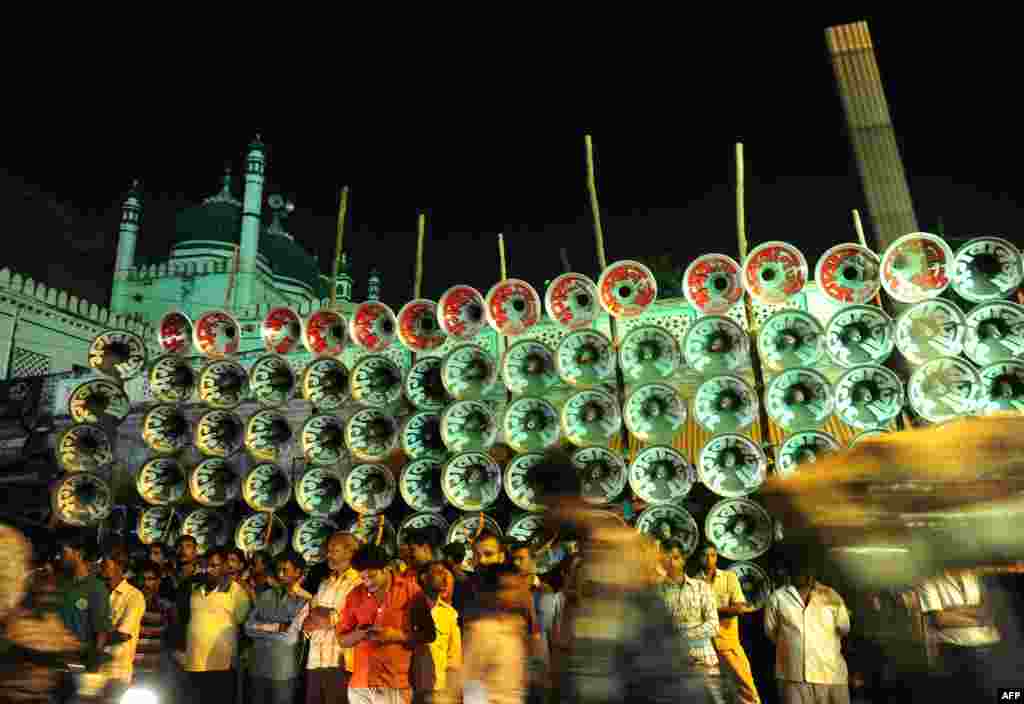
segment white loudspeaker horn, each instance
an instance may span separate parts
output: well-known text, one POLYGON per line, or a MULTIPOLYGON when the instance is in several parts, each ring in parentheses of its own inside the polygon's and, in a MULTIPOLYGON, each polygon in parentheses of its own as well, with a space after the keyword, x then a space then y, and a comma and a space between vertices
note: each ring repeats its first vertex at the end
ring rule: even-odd
POLYGON ((341 419, 334 415, 321 415, 313 416, 306 420, 301 431, 301 439, 303 455, 310 464, 316 466, 332 466, 338 464, 345 455, 344 428, 341 419))
POLYGON ((184 414, 177 406, 169 404, 163 404, 154 407, 147 412, 142 422, 142 438, 146 445, 155 452, 162 455, 169 455, 177 453, 189 446, 192 442, 191 426, 184 414))
POLYGON ((742 377, 731 375, 723 375, 709 378, 698 387, 693 403, 695 419, 709 433, 734 433, 741 432, 752 425, 758 413, 758 401, 755 391, 742 377))
POLYGON ((350 376, 350 391, 352 399, 366 406, 382 408, 393 405, 400 400, 403 388, 403 372, 388 356, 373 354, 362 358, 354 367, 350 376))
POLYGON ((505 353, 502 363, 502 379, 510 392, 517 395, 527 395, 542 396, 558 383, 554 353, 549 347, 541 342, 532 340, 522 340, 511 345, 505 353))
POLYGON ((819 258, 815 270, 815 281, 819 289, 834 302, 841 304, 865 304, 874 299, 880 288, 880 261, 878 256, 868 248, 854 243, 843 243, 830 248, 819 258))
POLYGON ((397 493, 397 487, 395 479, 389 468, 379 464, 362 464, 352 468, 346 476, 344 486, 346 504, 354 511, 359 514, 375 514, 384 512, 391 506, 397 493))
POLYGON ((782 428, 789 431, 817 428, 825 422, 833 411, 834 399, 829 383, 825 376, 813 369, 795 368, 781 373, 770 382, 765 399, 765 408, 770 418, 782 428))
POLYGON ((157 400, 164 403, 180 403, 188 401, 192 397, 196 383, 196 376, 186 360, 176 355, 164 355, 155 360, 149 372, 149 381, 150 391, 157 400))
POLYGON ((113 493, 108 483, 97 475, 87 472, 75 472, 57 480, 50 489, 51 508, 56 519, 67 526, 82 528, 95 526, 111 514, 113 507, 113 493))
POLYGON ((625 401, 622 414, 625 423, 631 434, 642 442, 650 444, 671 444, 677 434, 683 430, 687 416, 686 404, 674 387, 667 384, 651 383, 635 387, 625 401))
POLYGON ((193 500, 201 506, 210 507, 223 507, 239 498, 240 491, 240 481, 238 475, 225 460, 218 458, 208 458, 200 463, 189 472, 189 493, 193 500))
POLYGON ((457 285, 450 288, 438 299, 438 321, 441 328, 448 336, 458 341, 469 341, 475 339, 486 325, 485 314, 485 301, 480 292, 470 286, 462 285, 457 285))
POLYGON ((341 473, 336 468, 318 467, 313 467, 306 470, 297 481, 294 488, 296 501, 302 511, 311 516, 323 518, 337 514, 344 508, 344 479, 341 473))
POLYGON ((886 292, 896 301, 913 304, 938 297, 950 284, 950 269, 953 259, 953 253, 943 238, 929 233, 917 232, 902 236, 887 247, 881 258, 881 283, 886 292))
POLYGON ((545 309, 549 318, 563 329, 574 330, 590 327, 600 311, 596 285, 588 276, 576 273, 566 273, 557 277, 549 284, 545 294, 545 309))
POLYGON ((651 446, 640 451, 631 464, 629 470, 629 483, 635 495, 650 504, 674 503, 687 496, 697 480, 697 473, 680 452, 669 446, 651 446))
POLYGON ((1024 362, 1007 360, 995 363, 982 368, 979 373, 982 387, 979 403, 979 413, 986 414, 1007 412, 1024 413, 1024 362))
POLYGON ((792 367, 814 367, 823 356, 824 331, 820 323, 808 313, 797 310, 781 310, 772 315, 763 323, 758 338, 758 343, 762 359, 767 367, 774 370, 780 370, 792 367))
POLYGON ((498 371, 495 362, 483 347, 467 342, 452 349, 442 363, 441 376, 444 387, 451 396, 458 400, 478 400, 491 391, 497 382, 498 371))
POLYGON ((816 462, 828 454, 840 451, 840 445, 833 436, 824 432, 812 430, 794 433, 785 440, 778 450, 775 474, 784 477, 791 476, 802 465, 808 465, 816 462))
POLYGON ((970 240, 959 248, 954 257, 952 285, 957 294, 969 302, 978 303, 1003 299, 1012 294, 1021 284, 1024 279, 1024 260, 1019 249, 1007 240, 995 237, 979 237, 970 240))
POLYGON ((397 538, 394 526, 382 513, 374 515, 361 515, 349 524, 346 530, 354 535, 364 544, 375 544, 380 546, 392 560, 397 556, 397 538))
POLYGON ((985 366, 1001 361, 1021 358, 1024 354, 1024 306, 1006 301, 994 301, 979 305, 966 316, 966 334, 964 340, 964 351, 970 360, 981 366, 985 366))
POLYGON ((279 462, 286 453, 293 439, 293 433, 287 418, 283 413, 275 410, 265 409, 251 416, 246 426, 245 443, 247 450, 254 459, 261 462, 279 462))
POLYGON ((712 437, 700 451, 697 468, 700 479, 712 492, 719 496, 731 498, 746 496, 756 491, 767 477, 767 458, 761 448, 750 438, 739 434, 723 434, 712 437))
POLYGON ((204 555, 215 547, 223 547, 227 545, 231 536, 231 522, 228 516, 214 509, 208 508, 198 508, 188 513, 183 520, 181 531, 182 535, 191 535, 196 542, 198 555, 204 555))
POLYGON ((903 409, 905 398, 903 384, 895 373, 885 367, 874 365, 865 365, 852 368, 843 374, 835 383, 835 411, 842 421, 851 427, 861 430, 885 427, 897 417, 903 409))
POLYGON ((880 307, 867 305, 851 305, 838 310, 827 323, 825 334, 825 346, 830 358, 838 365, 847 368, 863 364, 881 364, 889 358, 895 345, 893 320, 880 307))
POLYGON ((201 401, 212 408, 220 410, 231 410, 240 405, 248 393, 248 375, 241 365, 231 360, 213 360, 205 365, 200 371, 198 393, 201 401))
POLYGON ((402 345, 412 352, 425 352, 438 348, 446 341, 447 335, 438 322, 437 305, 432 301, 424 299, 416 299, 405 304, 400 310, 397 317, 398 337, 402 345))
POLYGON ((900 314, 895 323, 895 344, 903 356, 913 365, 919 365, 929 360, 944 356, 956 356, 962 351, 967 328, 966 319, 958 307, 951 302, 943 299, 923 301, 908 308, 900 314))
POLYGON ((296 376, 286 359, 276 354, 268 354, 262 356, 255 361, 249 371, 249 387, 252 395, 258 403, 266 407, 279 407, 289 402, 293 395, 297 383, 296 376))
POLYGON ((465 452, 453 456, 444 466, 441 482, 443 492, 450 504, 463 511, 482 511, 494 505, 500 496, 502 479, 500 466, 485 452, 465 452))
POLYGON ((689 265, 684 274, 682 284, 684 294, 692 306, 703 315, 724 315, 739 301, 743 293, 739 264, 729 256, 722 254, 708 254, 697 258, 689 265))
POLYGON ((604 447, 593 446, 577 449, 572 455, 571 460, 580 477, 582 498, 589 504, 601 506, 612 503, 624 490, 628 480, 628 471, 622 456, 604 447))
POLYGON ((109 436, 101 426, 92 424, 71 425, 61 433, 56 444, 56 453, 59 465, 64 471, 72 473, 85 471, 92 472, 109 467, 114 461, 113 447, 109 436))
POLYGON ((181 521, 173 507, 159 506, 151 506, 140 511, 136 527, 136 533, 141 543, 148 546, 157 543, 168 545, 174 545, 180 535, 181 521))
POLYGON ((136 489, 139 495, 149 505, 167 506, 179 503, 186 497, 188 490, 188 483, 186 475, 179 462, 175 458, 164 457, 150 460, 139 469, 135 479, 136 489))
POLYGON ((157 328, 158 343, 162 353, 182 356, 187 355, 191 348, 193 336, 193 325, 191 320, 183 313, 179 311, 171 311, 162 317, 157 328))
POLYGON ((725 373, 747 366, 750 362, 748 337, 744 330, 732 319, 724 316, 706 316, 697 319, 689 328, 683 341, 683 351, 687 365, 701 374, 708 375, 725 373))
POLYGON ((227 458, 241 450, 244 445, 244 425, 240 418, 232 412, 220 410, 213 410, 202 415, 197 422, 195 432, 195 445, 204 456, 227 458))
POLYGON ((345 441, 350 453, 355 460, 371 463, 385 461, 395 450, 398 444, 399 426, 395 418, 379 409, 369 408, 357 412, 350 417, 345 428, 345 441))
POLYGON ((655 382, 671 378, 682 366, 682 354, 680 346, 674 335, 664 328, 653 325, 636 327, 627 334, 620 344, 619 355, 626 383, 633 384, 655 382))
POLYGON ((519 336, 539 322, 543 313, 540 299, 535 289, 527 282, 517 279, 507 279, 494 285, 485 297, 485 314, 488 324, 500 334, 509 337, 519 336))
POLYGON ((103 379, 94 379, 78 385, 70 394, 68 402, 69 413, 74 423, 94 423, 107 427, 120 425, 130 412, 130 401, 124 390, 114 381, 103 379))
POLYGON ((432 457, 427 458, 414 460, 403 467, 399 480, 399 488, 402 498, 407 505, 415 511, 442 512, 447 502, 441 485, 441 478, 444 464, 440 458, 432 457))
POLYGON ((422 411, 413 414, 406 421, 401 431, 401 447, 404 453, 412 460, 431 457, 440 459, 446 455, 446 449, 442 439, 440 414, 430 411, 422 411))
POLYGON ((293 530, 291 543, 292 549, 302 556, 307 565, 318 564, 326 561, 326 552, 329 539, 337 530, 337 525, 332 521, 318 517, 309 517, 296 522, 293 530))
POLYGON ((444 408, 450 401, 442 379, 442 371, 443 359, 436 357, 427 357, 415 362, 406 377, 404 385, 405 395, 415 408, 421 411, 438 411, 444 408))
POLYGON ((713 543, 720 554, 730 560, 751 560, 764 554, 771 548, 774 536, 774 523, 767 511, 759 504, 747 498, 722 499, 710 509, 705 520, 705 536, 713 543))
POLYGON ((968 361, 953 357, 943 357, 928 361, 916 369, 911 376, 907 388, 907 393, 911 407, 924 419, 933 423, 939 423, 959 417, 976 413, 982 394, 981 381, 978 373, 968 361))
POLYGON ((286 307, 279 307, 271 310, 261 323, 261 337, 264 347, 268 353, 283 355, 296 351, 302 337, 302 321, 298 314, 286 307))
POLYGON ((252 468, 246 476, 242 483, 242 497, 245 503, 255 511, 277 511, 283 508, 291 498, 292 492, 292 483, 290 475, 277 465, 269 463, 263 463, 252 468))
POLYGON ((473 451, 482 452, 492 447, 497 440, 498 425, 493 413, 486 403, 479 401, 460 401, 452 404, 442 413, 441 428, 442 440, 449 451, 453 453, 473 451))
POLYGON ((613 380, 615 376, 615 361, 611 341, 602 333, 596 330, 588 329, 573 332, 564 337, 559 344, 555 355, 556 365, 559 376, 565 383, 578 388, 586 388, 596 386, 613 380))
POLYGON ((529 512, 541 512, 545 510, 545 506, 540 503, 537 488, 536 467, 543 465, 546 461, 546 455, 540 451, 515 456, 507 465, 504 474, 504 487, 506 495, 519 508, 529 512))
POLYGON ((362 348, 372 353, 380 353, 390 348, 397 337, 398 331, 397 319, 390 307, 380 301, 368 301, 357 306, 349 322, 349 333, 352 340, 362 348))
POLYGON ((690 513, 680 506, 669 504, 657 504, 648 508, 638 516, 636 526, 638 531, 660 542, 667 540, 676 540, 680 542, 687 553, 695 551, 700 544, 700 535, 696 522, 690 513))
POLYGON ((305 321, 302 332, 303 343, 307 350, 315 357, 326 357, 337 358, 341 356, 347 343, 347 322, 341 314, 325 308, 314 312, 305 321))
POLYGON ((305 368, 302 374, 302 395, 304 399, 312 404, 317 411, 326 413, 335 412, 342 408, 349 395, 350 377, 349 371, 340 360, 327 357, 312 360, 305 368))
POLYGON ((596 445, 606 446, 612 437, 622 428, 622 416, 616 400, 607 392, 596 389, 588 389, 575 393, 566 400, 561 412, 561 424, 564 435, 574 446, 581 447, 596 445))
POLYGON ((755 301, 765 304, 781 304, 801 292, 807 280, 809 272, 807 261, 799 249, 787 243, 778 241, 771 241, 760 244, 749 252, 743 264, 742 282, 745 289, 755 301))
POLYGON ((520 453, 541 452, 552 448, 557 445, 559 438, 559 415, 553 405, 545 399, 537 397, 522 397, 507 405, 503 419, 502 426, 505 443, 515 451, 520 453))
POLYGON ((597 283, 599 302, 602 308, 611 316, 617 318, 634 318, 645 312, 656 301, 658 289, 656 279, 652 271, 640 262, 625 260, 609 264, 601 274, 597 283))
POLYGON ((141 337, 131 332, 120 330, 108 330, 95 337, 89 348, 89 365, 94 370, 122 382, 132 379, 144 371, 147 360, 147 352, 145 344, 141 337))
POLYGON ((240 338, 240 328, 236 319, 225 311, 217 310, 205 313, 197 319, 193 328, 193 343, 195 347, 202 355, 212 358, 220 358, 237 354, 239 350, 240 338))
POLYGON ((286 550, 289 544, 289 536, 288 527, 280 517, 270 513, 258 512, 249 515, 240 522, 235 531, 234 542, 236 547, 247 554, 263 551, 267 552, 272 556, 277 556, 286 550))

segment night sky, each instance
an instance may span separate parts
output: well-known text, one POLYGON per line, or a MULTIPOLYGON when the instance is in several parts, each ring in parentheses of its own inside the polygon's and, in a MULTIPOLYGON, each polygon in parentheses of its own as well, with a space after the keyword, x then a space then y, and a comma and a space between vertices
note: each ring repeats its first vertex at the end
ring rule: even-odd
MULTIPOLYGON (((220 90, 220 102, 204 99, 209 80, 133 84, 113 75, 108 88, 72 85, 34 104, 41 111, 75 104, 74 128, 24 114, 0 160, 0 203, 7 214, 5 266, 106 305, 115 253, 120 202, 134 177, 143 181, 144 211, 137 256, 163 257, 174 240, 174 213, 218 191, 223 165, 232 164, 238 198, 246 145, 257 130, 268 147, 267 195, 281 191, 297 204, 288 229, 329 271, 340 187, 352 187, 346 242, 361 296, 365 273, 376 263, 384 272, 383 299, 397 307, 412 296, 417 208, 429 216, 423 295, 436 299, 450 284, 469 283, 485 292, 499 277, 496 232, 505 231, 510 275, 527 279, 543 293, 544 281, 560 273, 559 246, 567 247, 572 268, 597 277, 598 269, 585 182, 583 133, 593 134, 608 260, 667 254, 683 265, 699 254, 720 250, 736 257, 733 143, 744 141, 747 159, 747 218, 750 243, 779 238, 801 246, 811 265, 832 244, 855 239, 849 210, 866 208, 823 38, 827 25, 868 19, 921 228, 936 231, 941 216, 946 235, 1001 234, 1022 245, 1019 117, 1014 109, 1019 59, 1011 27, 987 26, 960 17, 911 23, 886 17, 840 14, 734 29, 730 24, 659 27, 655 16, 642 21, 651 36, 630 32, 630 46, 613 43, 607 33, 587 38, 597 63, 569 48, 549 63, 526 59, 509 74, 473 66, 478 46, 437 73, 404 76, 401 63, 375 78, 360 66, 277 82, 267 81, 254 92, 253 107, 241 113, 244 90, 220 90)), ((192 69, 213 78, 225 69, 209 66, 192 69)), ((514 50, 530 54, 522 37, 514 50)))

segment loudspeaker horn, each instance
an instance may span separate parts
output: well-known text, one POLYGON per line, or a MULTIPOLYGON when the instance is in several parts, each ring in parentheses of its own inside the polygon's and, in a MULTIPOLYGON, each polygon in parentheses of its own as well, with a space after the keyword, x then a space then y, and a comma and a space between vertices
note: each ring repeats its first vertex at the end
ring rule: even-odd
POLYGON ((547 524, 543 516, 533 513, 525 513, 511 520, 506 531, 506 535, 509 542, 529 544, 534 557, 535 567, 537 574, 545 574, 550 572, 558 566, 560 562, 562 551, 555 549, 559 534, 547 524))
POLYGON ((89 472, 76 472, 67 475, 55 482, 50 489, 51 508, 55 517, 62 523, 69 526, 82 528, 94 526, 111 514, 113 507, 113 493, 109 484, 97 475, 89 472))
POLYGON ((252 415, 246 424, 245 445, 250 455, 256 460, 262 462, 279 462, 290 446, 294 435, 287 418, 284 414, 276 410, 264 409, 252 415))
POLYGON ((654 325, 638 326, 630 331, 621 342, 619 352, 623 373, 627 384, 636 384, 660 381, 672 377, 682 366, 682 354, 680 346, 674 335, 664 328, 654 325))
POLYGON ((158 344, 162 353, 183 356, 190 352, 193 338, 193 324, 189 317, 179 311, 171 311, 162 317, 157 327, 158 344))
POLYGON ((404 389, 407 398, 414 407, 421 411, 441 411, 450 401, 442 379, 442 371, 443 359, 438 357, 427 357, 416 362, 411 368, 405 379, 404 389))
POLYGON ((296 501, 301 510, 308 515, 321 518, 325 518, 340 513, 344 507, 344 478, 341 472, 335 468, 319 467, 314 467, 306 470, 297 481, 294 488, 296 501))
POLYGON ((293 550, 302 556, 307 565, 320 564, 326 560, 327 546, 331 536, 337 531, 337 525, 332 521, 318 517, 310 517, 297 521, 293 530, 291 544, 293 550))
POLYGON ((923 301, 908 308, 900 314, 895 323, 895 344, 903 356, 913 365, 919 365, 931 359, 944 356, 957 356, 962 350, 967 328, 965 316, 954 303, 943 299, 923 301))
POLYGON ((136 533, 139 540, 143 545, 151 545, 155 543, 160 543, 166 545, 172 545, 176 543, 181 531, 181 520, 173 507, 159 506, 151 506, 140 511, 136 527, 136 533))
POLYGON ((453 398, 463 401, 480 399, 493 390, 498 374, 495 362, 483 347, 470 343, 459 345, 452 349, 442 363, 441 376, 444 387, 453 398))
POLYGON ((495 504, 501 494, 502 474, 499 465, 485 452, 463 452, 454 456, 446 462, 442 471, 441 486, 447 500, 456 508, 463 511, 483 511, 495 504))
POLYGON ((970 415, 976 412, 982 393, 981 381, 978 373, 968 361, 953 357, 941 357, 929 361, 917 368, 912 374, 907 387, 907 392, 911 407, 924 419, 933 423, 939 423, 957 417, 970 415))
POLYGON ((915 232, 900 237, 887 247, 881 258, 881 283, 886 292, 896 301, 912 304, 938 297, 950 284, 950 269, 953 259, 953 253, 943 238, 929 233, 915 232))
POLYGON ((346 423, 345 440, 350 453, 355 460, 370 463, 385 461, 394 451, 398 445, 399 425, 395 418, 379 409, 371 408, 355 412, 346 423))
POLYGON ((994 301, 979 305, 966 316, 966 333, 963 347, 967 357, 980 366, 985 366, 1001 361, 1024 357, 1024 306, 1006 301, 994 301))
POLYGON ((542 396, 558 383, 559 378, 556 369, 554 352, 546 345, 538 341, 524 340, 512 344, 505 353, 502 363, 502 378, 505 385, 512 394, 521 395, 542 396))
POLYGON ((400 441, 402 450, 410 459, 435 458, 443 458, 446 453, 446 449, 442 439, 440 414, 432 411, 420 411, 410 416, 406 421, 401 431, 400 441))
POLYGON ((980 397, 978 412, 982 414, 988 414, 1004 412, 1011 412, 1020 413, 1024 412, 1024 362, 1007 360, 994 363, 981 369, 979 373, 982 389, 980 397))
POLYGON ((549 318, 559 326, 570 331, 590 327, 600 311, 596 285, 589 277, 578 273, 566 273, 557 277, 549 284, 545 294, 545 309, 549 318))
POLYGON ((94 338, 89 349, 89 366, 98 372, 121 382, 134 378, 144 371, 147 363, 147 351, 144 341, 139 335, 123 330, 107 330, 94 338))
POLYGON ((764 304, 781 304, 800 293, 806 283, 809 272, 808 264, 802 252, 792 245, 779 241, 769 241, 755 247, 748 255, 743 264, 742 282, 745 289, 755 301, 764 304))
POLYGON ((136 489, 139 495, 148 505, 166 506, 179 503, 185 498, 188 492, 188 481, 184 470, 176 459, 168 457, 150 459, 140 467, 135 479, 136 489))
POLYGON ((196 376, 186 360, 176 355, 164 355, 155 360, 149 372, 149 384, 152 395, 159 401, 165 403, 181 403, 190 400, 195 389, 196 381, 196 376))
POLYGON ((707 254, 697 258, 688 266, 683 276, 682 288, 688 302, 703 315, 724 315, 738 302, 743 293, 739 265, 736 261, 724 254, 707 254))
POLYGON ((622 418, 618 404, 613 396, 604 391, 596 389, 588 389, 574 393, 568 398, 562 408, 561 415, 561 424, 564 435, 574 446, 581 447, 596 445, 606 446, 613 436, 621 430, 622 418))
POLYGON ((197 319, 193 328, 193 343, 197 351, 208 358, 221 358, 237 354, 239 350, 240 340, 240 328, 236 319, 226 311, 214 310, 203 314, 197 319))
POLYGON ((483 329, 486 324, 485 315, 485 302, 481 293, 474 288, 464 285, 457 285, 450 288, 438 299, 438 321, 441 328, 447 335, 457 341, 469 341, 475 339, 483 329))
POLYGON ((348 398, 350 386, 350 375, 348 370, 340 360, 327 357, 312 360, 305 368, 302 374, 302 395, 304 399, 312 404, 315 409, 322 412, 335 412, 342 408, 348 398))
POLYGON ((438 348, 446 342, 447 335, 438 322, 437 304, 427 299, 417 299, 406 303, 400 310, 397 318, 399 342, 407 349, 413 352, 427 352, 438 348))
POLYGON ((452 523, 447 536, 446 543, 458 542, 466 545, 466 552, 461 567, 464 571, 473 572, 474 568, 472 550, 472 545, 476 537, 482 529, 500 538, 504 537, 503 532, 497 521, 488 515, 476 513, 474 514, 461 516, 452 523))
POLYGON ((760 567, 752 562, 741 561, 730 564, 729 570, 736 574, 745 598, 748 605, 757 610, 762 609, 775 588, 769 575, 760 567))
POLYGON ((747 366, 750 362, 748 337, 744 330, 732 319, 724 316, 704 316, 692 323, 684 338, 683 351, 687 365, 699 373, 707 375, 725 373, 747 366))
POLYGON ((441 514, 430 512, 417 512, 404 519, 399 526, 397 534, 397 542, 400 547, 406 545, 414 533, 428 533, 435 544, 440 544, 444 539, 450 529, 450 525, 441 514))
POLYGON ((895 345, 893 321, 882 308, 868 305, 851 305, 837 311, 827 323, 825 335, 825 346, 830 358, 838 365, 847 368, 864 364, 881 364, 889 358, 895 345))
POLYGON ((537 488, 536 467, 543 465, 547 459, 545 454, 540 452, 533 452, 525 454, 518 455, 505 467, 503 485, 506 494, 515 506, 529 512, 541 512, 545 510, 545 506, 538 502, 539 498, 537 488))
POLYGON ((288 527, 280 517, 270 513, 259 512, 251 514, 242 520, 238 525, 235 531, 234 542, 236 547, 249 555, 263 551, 267 552, 272 556, 276 556, 288 549, 289 541, 288 527))
POLYGON ((650 444, 671 444, 677 434, 681 432, 685 424, 687 416, 686 404, 677 391, 670 385, 659 383, 651 383, 635 387, 626 400, 623 406, 623 419, 630 433, 642 442, 650 444))
POLYGON ((426 458, 413 460, 404 466, 399 477, 399 491, 404 502, 415 511, 422 512, 442 512, 447 502, 441 484, 441 478, 443 470, 443 462, 441 458, 435 457, 426 458))
POLYGON ((65 471, 70 473, 86 471, 93 472, 110 466, 114 460, 112 441, 102 426, 91 424, 71 425, 61 433, 56 443, 56 453, 59 465, 65 471))
POLYGON ((201 462, 189 472, 188 485, 190 495, 195 502, 204 507, 222 507, 238 499, 240 494, 240 480, 233 468, 224 460, 220 458, 210 458, 201 462))
POLYGON ((875 298, 881 286, 879 257, 868 248, 854 243, 842 243, 827 250, 819 259, 815 268, 815 280, 819 290, 834 302, 845 305, 850 304, 866 304, 875 298))
POLYGON ((629 468, 629 484, 635 495, 649 504, 662 504, 675 502, 687 496, 697 480, 696 472, 680 452, 669 446, 652 446, 639 451, 629 468))
POLYGON ((682 507, 669 504, 660 504, 649 507, 637 517, 636 526, 638 531, 660 542, 667 540, 676 540, 680 542, 687 553, 695 551, 700 543, 700 535, 697 524, 692 515, 682 507))
POLYGON ((196 542, 198 555, 204 555, 213 548, 226 546, 231 538, 231 522, 228 516, 214 509, 206 508, 198 508, 188 513, 182 523, 181 535, 191 535, 196 542))
POLYGON ((746 496, 756 491, 766 479, 768 462, 765 454, 758 444, 746 436, 738 434, 723 434, 712 437, 700 451, 697 467, 698 475, 702 483, 718 496, 732 498, 746 496))
POLYGON ((450 452, 455 453, 472 451, 483 452, 491 448, 497 440, 498 425, 493 413, 488 405, 481 401, 460 401, 452 404, 442 413, 441 424, 442 440, 450 452))
POLYGON ((656 278, 651 270, 642 263, 628 260, 621 260, 608 265, 601 274, 597 283, 598 300, 602 308, 611 316, 617 318, 635 318, 644 313, 656 301, 658 289, 656 278))
POLYGON ((711 433, 734 433, 743 431, 752 425, 758 412, 758 401, 755 391, 742 377, 731 375, 723 375, 709 378, 698 387, 693 403, 695 418, 704 429, 711 433))
POLYGON ((389 357, 379 354, 364 356, 355 366, 350 374, 350 392, 352 399, 366 406, 384 408, 392 405, 400 400, 403 388, 403 372, 389 357))
POLYGON ((321 414, 312 416, 306 420, 302 428, 301 435, 302 450, 305 458, 312 466, 332 466, 338 464, 345 455, 344 432, 344 427, 340 418, 334 415, 321 414))
POLYGON ((142 438, 145 444, 156 453, 163 455, 176 454, 192 444, 191 426, 184 414, 177 406, 169 404, 163 404, 154 407, 148 411, 144 417, 142 425, 142 438))
POLYGON ((774 378, 769 384, 765 400, 765 408, 770 418, 783 429, 790 431, 816 428, 823 424, 833 412, 834 398, 828 381, 825 376, 813 369, 795 368, 783 372, 774 378))
POLYGON ((573 332, 565 336, 558 345, 555 357, 558 375, 565 383, 578 388, 588 388, 612 381, 615 377, 615 362, 611 343, 607 336, 596 330, 587 329, 573 332))
POLYGON ((286 359, 276 354, 268 354, 262 356, 255 361, 249 371, 249 387, 252 395, 258 403, 266 407, 279 407, 289 402, 293 396, 297 384, 296 375, 286 359))
POLYGON ((559 414, 551 403, 541 397, 521 397, 508 405, 505 411, 502 424, 505 443, 515 451, 520 453, 541 452, 552 448, 558 444, 559 436, 559 414))
POLYGON ((835 397, 835 412, 843 422, 852 427, 861 430, 886 426, 897 417, 903 409, 905 399, 903 384, 897 375, 887 368, 876 365, 865 365, 848 369, 836 382, 834 391, 835 397))
POLYGON ((485 314, 488 324, 500 334, 509 337, 520 335, 540 321, 543 313, 539 295, 529 283, 518 279, 507 279, 496 284, 490 289, 485 298, 485 314))
POLYGON ((202 454, 207 456, 224 458, 229 457, 241 450, 244 445, 244 424, 236 414, 229 411, 213 410, 202 415, 198 420, 195 431, 195 445, 202 454))
POLYGON ((812 430, 794 433, 785 440, 778 450, 775 473, 782 477, 788 477, 798 470, 798 466, 814 463, 828 454, 839 452, 841 448, 838 442, 831 434, 820 431, 812 430))
POLYGON ((302 332, 303 346, 315 357, 339 358, 345 349, 348 340, 347 335, 348 323, 340 313, 325 308, 314 312, 305 320, 302 332))
POLYGON ((261 325, 261 337, 265 350, 269 353, 285 355, 297 350, 302 336, 302 321, 299 315, 291 309, 286 307, 278 307, 270 310, 261 325))
POLYGON ((347 532, 354 534, 363 544, 378 544, 392 560, 397 556, 397 544, 395 528, 391 522, 382 514, 375 515, 361 515, 347 526, 347 532))
POLYGON ((624 490, 628 480, 628 473, 623 457, 604 447, 595 446, 577 449, 570 458, 580 477, 582 499, 589 504, 601 506, 612 503, 624 490))
POLYGON ((390 469, 384 465, 376 464, 363 464, 353 467, 347 474, 344 484, 345 501, 348 506, 358 514, 375 514, 384 512, 391 506, 397 493, 396 481, 390 469))
POLYGON ((721 499, 710 509, 705 520, 705 535, 715 546, 719 554, 730 560, 751 560, 766 553, 772 545, 774 534, 773 522, 767 511, 759 504, 747 498, 721 499))
POLYGON ((111 380, 101 379, 93 379, 77 386, 70 395, 68 402, 69 413, 74 423, 93 423, 108 427, 119 425, 131 411, 131 405, 128 396, 120 386, 111 380))
POLYGON ((968 241, 957 250, 953 262, 952 285, 957 294, 969 302, 978 303, 1004 299, 1017 290, 1024 278, 1024 260, 1018 248, 1005 239, 994 237, 978 237, 968 241))
POLYGON ((242 498, 247 505, 255 511, 277 511, 283 509, 290 499, 292 494, 292 482, 289 473, 277 465, 270 463, 262 463, 253 467, 245 477, 242 483, 242 498))
POLYGON ((212 408, 220 410, 230 410, 238 407, 248 394, 248 375, 243 367, 235 361, 225 359, 212 361, 203 366, 199 374, 199 387, 198 392, 200 400, 212 408))
POLYGON ((398 331, 397 319, 390 307, 379 301, 367 301, 357 306, 352 315, 349 322, 349 336, 360 347, 372 353, 380 353, 390 348, 397 337, 398 331))
POLYGON ((778 370, 793 367, 811 367, 816 365, 823 356, 824 331, 820 323, 810 314, 797 310, 782 310, 773 314, 763 324, 757 339, 762 360, 769 369, 778 370))

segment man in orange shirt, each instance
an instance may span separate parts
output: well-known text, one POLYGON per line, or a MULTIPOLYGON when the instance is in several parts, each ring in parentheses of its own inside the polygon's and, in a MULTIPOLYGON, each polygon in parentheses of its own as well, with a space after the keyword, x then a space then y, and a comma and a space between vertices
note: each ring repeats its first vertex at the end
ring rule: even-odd
POLYGON ((377 545, 363 545, 352 557, 352 566, 359 574, 361 583, 348 596, 336 629, 341 647, 354 647, 354 666, 348 689, 348 704, 410 704, 412 695, 409 671, 414 648, 434 641, 436 633, 428 602, 415 580, 397 578, 392 569, 387 553, 377 545))

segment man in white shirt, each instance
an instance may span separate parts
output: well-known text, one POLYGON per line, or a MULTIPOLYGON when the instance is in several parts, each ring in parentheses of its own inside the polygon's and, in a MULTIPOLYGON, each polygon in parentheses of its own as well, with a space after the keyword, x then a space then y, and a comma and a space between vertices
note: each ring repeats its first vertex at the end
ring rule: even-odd
POLYGON ((100 573, 110 591, 111 619, 113 628, 112 643, 107 649, 113 658, 101 668, 108 681, 126 686, 131 683, 133 675, 133 665, 140 634, 142 619, 146 610, 146 600, 142 592, 130 584, 124 576, 128 560, 127 552, 123 550, 112 550, 105 555, 101 562, 100 573))
POLYGON ((841 652, 842 638, 850 632, 850 616, 842 598, 835 590, 817 581, 813 560, 802 560, 790 569, 792 583, 776 590, 769 598, 765 607, 765 630, 767 637, 776 644, 775 672, 781 704, 803 704, 810 701, 819 704, 849 704, 850 700, 847 664, 841 652))

